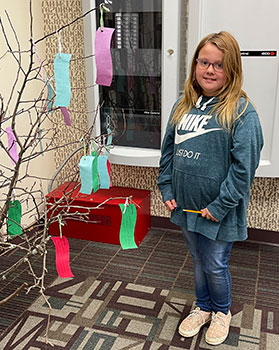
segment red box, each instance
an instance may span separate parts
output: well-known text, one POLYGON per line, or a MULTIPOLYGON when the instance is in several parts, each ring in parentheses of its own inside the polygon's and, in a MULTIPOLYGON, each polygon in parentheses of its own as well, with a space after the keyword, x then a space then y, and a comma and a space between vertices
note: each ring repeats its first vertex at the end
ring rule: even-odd
MULTIPOLYGON (((60 213, 64 224, 62 228, 63 235, 67 237, 93 241, 116 244, 120 244, 119 237, 122 215, 119 204, 124 204, 127 197, 132 196, 132 200, 137 208, 137 217, 134 234, 135 242, 138 247, 150 228, 150 191, 146 190, 114 186, 109 189, 101 189, 91 195, 87 195, 79 193, 80 185, 73 183, 65 183, 46 196, 47 206, 49 210, 48 217, 50 219, 60 213), (88 215, 86 220, 82 213, 88 215), (104 202, 98 209, 95 208, 104 202)), ((49 225, 49 235, 59 235, 59 225, 57 220, 49 225)))

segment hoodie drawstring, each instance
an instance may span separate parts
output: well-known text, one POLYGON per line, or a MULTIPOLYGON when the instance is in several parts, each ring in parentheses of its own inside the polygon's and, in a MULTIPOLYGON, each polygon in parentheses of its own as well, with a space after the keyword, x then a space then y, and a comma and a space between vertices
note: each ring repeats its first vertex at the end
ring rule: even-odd
POLYGON ((213 97, 203 104, 201 108, 201 103, 203 96, 202 94, 198 99, 195 106, 198 110, 200 107, 201 111, 204 111, 209 103, 212 102, 215 97, 213 97))

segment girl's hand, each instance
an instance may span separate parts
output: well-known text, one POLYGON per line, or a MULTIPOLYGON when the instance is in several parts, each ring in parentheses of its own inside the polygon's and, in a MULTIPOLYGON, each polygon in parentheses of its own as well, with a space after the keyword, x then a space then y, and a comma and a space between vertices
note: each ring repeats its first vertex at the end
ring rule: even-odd
POLYGON ((218 220, 214 217, 213 217, 207 208, 203 209, 201 209, 202 215, 201 213, 202 217, 203 217, 209 220, 211 220, 215 222, 219 222, 219 220, 218 220))
POLYGON ((168 200, 164 203, 168 211, 169 210, 171 212, 177 207, 177 203, 176 203, 175 199, 171 199, 173 200, 168 200))

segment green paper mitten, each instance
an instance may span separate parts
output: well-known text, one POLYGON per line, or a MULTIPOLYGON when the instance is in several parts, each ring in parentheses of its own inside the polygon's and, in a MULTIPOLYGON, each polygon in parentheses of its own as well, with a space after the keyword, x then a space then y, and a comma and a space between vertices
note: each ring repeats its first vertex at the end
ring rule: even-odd
POLYGON ((22 209, 21 204, 18 200, 14 200, 16 201, 11 201, 10 204, 8 212, 8 234, 11 235, 17 235, 22 233, 21 222, 22 209))
POLYGON ((121 208, 122 218, 120 230, 120 242, 122 249, 129 249, 138 248, 135 242, 134 234, 136 221, 137 217, 137 212, 136 208, 134 204, 130 204, 126 207, 126 211, 125 208, 125 204, 119 204, 120 210, 121 208))

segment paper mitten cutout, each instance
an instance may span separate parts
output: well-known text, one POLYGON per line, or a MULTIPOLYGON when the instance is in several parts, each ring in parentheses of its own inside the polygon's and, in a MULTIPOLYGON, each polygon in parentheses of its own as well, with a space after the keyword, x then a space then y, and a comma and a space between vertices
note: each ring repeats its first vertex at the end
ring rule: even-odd
POLYGON ((100 184, 98 170, 98 158, 96 150, 95 152, 92 152, 93 161, 92 170, 93 189, 94 194, 99 188, 100 186, 100 184))
POLYGON ((74 277, 71 270, 70 265, 69 247, 69 243, 66 237, 64 236, 61 237, 59 236, 55 237, 51 237, 52 240, 55 246, 56 252, 56 267, 58 274, 60 278, 67 278, 74 277))
POLYGON ((101 154, 98 158, 98 171, 100 183, 100 189, 109 189, 110 185, 110 178, 108 170, 107 161, 108 163, 108 156, 102 155, 101 154))
POLYGON ((83 156, 80 161, 79 166, 80 175, 81 183, 80 193, 87 194, 91 194, 93 187, 93 175, 92 177, 93 169, 93 157, 91 156, 83 156))
POLYGON ((103 27, 102 29, 100 28, 96 31, 95 40, 94 47, 95 45, 95 60, 96 64, 97 74, 96 84, 107 86, 111 85, 113 73, 112 66, 112 62, 110 48, 111 38, 114 31, 114 28, 103 27))
POLYGON ((21 220, 22 210, 21 203, 17 200, 13 201, 11 201, 10 204, 8 212, 8 234, 11 235, 17 235, 22 233, 21 220))
POLYGON ((56 94, 55 99, 54 106, 61 107, 68 107, 70 103, 71 95, 71 91, 69 71, 69 63, 71 58, 71 54, 59 53, 58 53, 55 58, 54 63, 54 70, 56 90, 56 94))
POLYGON ((122 218, 120 230, 120 237, 119 235, 120 242, 122 249, 131 249, 138 248, 135 242, 134 234, 136 221, 137 217, 137 212, 136 208, 134 204, 129 204, 125 209, 125 204, 119 204, 120 210, 121 208, 122 218))

